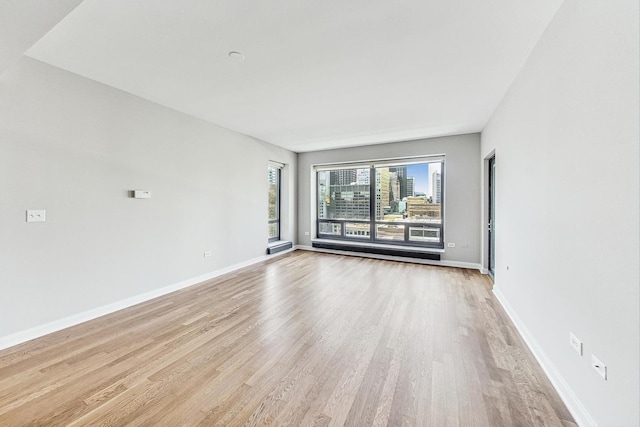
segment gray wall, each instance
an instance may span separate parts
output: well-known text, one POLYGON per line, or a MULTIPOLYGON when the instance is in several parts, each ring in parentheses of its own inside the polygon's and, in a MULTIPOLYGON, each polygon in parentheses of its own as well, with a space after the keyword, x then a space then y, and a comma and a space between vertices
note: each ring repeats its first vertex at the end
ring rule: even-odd
POLYGON ((253 259, 264 255, 267 244, 267 160, 285 163, 283 190, 283 237, 294 240, 296 154, 163 107, 25 57, 0 78, 0 338, 253 259), (46 209, 46 223, 25 223, 25 209, 46 209), (152 198, 145 201, 126 197, 129 189, 151 190, 152 198), (213 250, 213 257, 204 258, 203 251, 213 250))
POLYGON ((619 0, 610 2, 566 0, 547 30, 482 134, 482 157, 495 150, 497 167, 497 260, 495 289, 573 410, 580 415, 583 425, 618 426, 639 426, 639 303, 639 221, 639 139, 638 0, 619 0), (608 378, 605 382, 590 366, 592 353, 608 366, 608 378), (570 330, 584 342, 584 356, 580 357, 569 345, 570 330))
POLYGON ((310 246, 313 235, 313 224, 315 212, 311 212, 312 198, 316 197, 315 188, 311 188, 312 184, 313 165, 327 163, 404 157, 413 156, 446 154, 445 173, 445 242, 456 242, 456 248, 447 248, 442 260, 480 264, 480 167, 478 160, 480 153, 480 134, 468 134, 463 135, 358 147, 303 153, 298 154, 298 241, 300 245, 310 246), (469 244, 468 249, 460 246, 465 243, 469 244), (304 232, 311 232, 308 237, 304 232))

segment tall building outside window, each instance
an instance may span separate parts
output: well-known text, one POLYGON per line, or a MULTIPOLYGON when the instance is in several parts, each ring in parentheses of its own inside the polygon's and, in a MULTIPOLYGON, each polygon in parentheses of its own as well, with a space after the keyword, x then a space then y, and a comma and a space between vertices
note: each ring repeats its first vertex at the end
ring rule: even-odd
POLYGON ((268 241, 271 242, 280 240, 280 187, 281 169, 275 165, 269 164, 268 167, 268 241))
POLYGON ((440 248, 444 248, 443 225, 443 183, 444 157, 407 159, 384 163, 365 164, 346 167, 340 165, 316 167, 317 187, 317 238, 353 240, 354 241, 440 248))

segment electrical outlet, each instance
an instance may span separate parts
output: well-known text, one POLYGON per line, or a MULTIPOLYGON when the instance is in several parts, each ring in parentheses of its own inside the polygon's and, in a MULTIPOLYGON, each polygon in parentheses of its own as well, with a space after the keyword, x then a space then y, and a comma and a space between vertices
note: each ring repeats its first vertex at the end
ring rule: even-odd
POLYGON ((574 334, 570 332, 569 340, 570 344, 579 355, 582 356, 583 352, 582 347, 582 343, 574 334))
POLYGON ((44 210, 27 210, 26 213, 26 222, 44 222, 46 219, 46 211, 44 210))
POLYGON ((309 236, 310 234, 311 233, 307 231, 305 232, 304 233, 305 236, 309 236))
POLYGON ((469 244, 467 243, 463 243, 459 246, 462 248, 469 248, 469 244))
POLYGON ((591 364, 594 370, 605 380, 607 380, 607 368, 605 364, 603 363, 593 355, 592 354, 592 359, 591 364))
POLYGON ((447 243, 447 247, 451 248, 455 248, 456 244, 454 243, 447 243))
POLYGON ((205 251, 204 253, 204 257, 211 257, 212 255, 212 251, 205 251))

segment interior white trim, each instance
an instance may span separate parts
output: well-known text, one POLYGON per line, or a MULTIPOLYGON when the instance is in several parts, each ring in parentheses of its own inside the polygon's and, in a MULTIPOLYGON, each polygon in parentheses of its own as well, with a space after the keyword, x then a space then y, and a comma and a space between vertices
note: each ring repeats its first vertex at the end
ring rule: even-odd
POLYGON ((158 289, 154 290, 122 300, 73 315, 44 324, 0 338, 0 350, 8 348, 78 324, 92 320, 97 318, 135 305, 214 278, 222 275, 287 253, 296 249, 292 248, 275 254, 261 256, 226 267, 189 279, 158 289))
POLYGON ((481 271, 481 267, 479 263, 470 263, 464 262, 443 260, 439 261, 423 259, 395 256, 347 251, 322 249, 304 245, 298 245, 293 248, 298 249, 312 251, 351 256, 355 256, 386 260, 408 262, 420 264, 439 266, 472 269, 481 271))
POLYGON ((499 302, 529 348, 562 399, 578 425, 582 427, 597 427, 597 424, 556 367, 540 346, 519 317, 504 295, 497 286, 494 286, 493 292, 499 302))

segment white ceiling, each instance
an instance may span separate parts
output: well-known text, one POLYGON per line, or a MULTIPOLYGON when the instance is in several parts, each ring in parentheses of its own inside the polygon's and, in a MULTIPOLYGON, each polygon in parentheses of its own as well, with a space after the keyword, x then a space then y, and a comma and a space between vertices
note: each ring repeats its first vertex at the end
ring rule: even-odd
POLYGON ((0 0, 0 75, 22 57, 26 50, 30 47, 49 31, 75 7, 82 1, 80 0, 0 0))
POLYGON ((563 0, 322 0, 214 0, 86 0, 26 52, 28 56, 183 112, 298 152, 481 131, 563 0), (240 51, 247 59, 243 62, 233 62, 228 56, 229 51, 240 51))

